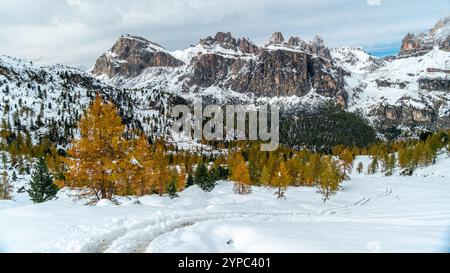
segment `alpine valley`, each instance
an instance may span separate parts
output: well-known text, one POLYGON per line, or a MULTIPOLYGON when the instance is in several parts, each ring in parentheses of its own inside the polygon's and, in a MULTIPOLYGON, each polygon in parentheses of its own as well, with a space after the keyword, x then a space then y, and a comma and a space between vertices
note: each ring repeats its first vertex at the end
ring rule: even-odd
MULTIPOLYGON (((0 56, 0 252, 86 252, 90 253, 197 252, 449 252, 450 217, 450 17, 445 17, 426 33, 406 34, 396 56, 380 58, 371 55, 362 48, 329 48, 319 35, 310 41, 276 32, 264 44, 255 44, 247 38, 236 38, 229 32, 219 32, 184 50, 170 51, 163 46, 142 37, 123 35, 85 71, 61 65, 41 65, 9 56, 0 56), (248 109, 269 105, 280 107, 280 145, 276 151, 262 151, 263 141, 195 141, 172 131, 175 120, 171 114, 176 105, 195 105, 201 97, 203 105, 242 105, 248 109)), ((218 261, 194 260, 187 257, 179 261, 179 268, 214 268, 218 261)), ((229 262, 259 264, 266 260, 229 260, 229 262)), ((66 1, 73 8, 84 5, 86 1, 66 1)), ((381 1, 367 1, 370 7, 381 1)))

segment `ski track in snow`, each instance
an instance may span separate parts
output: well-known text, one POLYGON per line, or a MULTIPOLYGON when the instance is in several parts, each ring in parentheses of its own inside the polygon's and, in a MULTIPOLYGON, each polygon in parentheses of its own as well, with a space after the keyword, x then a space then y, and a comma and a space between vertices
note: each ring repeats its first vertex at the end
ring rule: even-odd
MULTIPOLYGON (((223 220, 221 221, 241 220, 244 218, 258 218, 261 220, 275 217, 298 216, 307 216, 311 213, 291 213, 287 212, 283 213, 240 213, 236 212, 212 213, 207 214, 200 212, 198 215, 194 214, 189 216, 175 215, 171 215, 166 218, 179 218, 169 220, 159 217, 137 223, 128 228, 124 226, 119 227, 99 235, 85 239, 86 242, 79 247, 78 251, 82 253, 144 253, 153 240, 172 232, 178 229, 190 227, 202 222, 223 220)), ((66 238, 64 243, 58 243, 59 247, 63 245, 74 245, 70 241, 80 239, 78 238, 66 238)), ((60 249, 64 251, 71 251, 74 249, 60 249)))
MULTIPOLYGON (((329 209, 323 210, 318 214, 323 215, 333 215, 339 212, 346 211, 350 209, 351 209, 364 206, 372 200, 370 197, 364 197, 355 202, 345 206, 329 209)), ((378 198, 382 198, 390 196, 393 192, 392 186, 388 186, 385 191, 385 192, 377 196, 378 198)))
MULTIPOLYGON (((235 212, 228 212, 206 213, 202 211, 195 212, 190 215, 182 214, 173 214, 166 216, 161 216, 141 221, 128 227, 124 224, 114 229, 94 237, 86 238, 85 243, 80 246, 79 252, 86 253, 142 253, 146 252, 151 243, 155 240, 178 230, 189 228, 197 224, 210 221, 225 221, 242 220, 243 218, 261 221, 266 220, 273 220, 277 218, 288 218, 291 220, 307 220, 313 215, 317 221, 317 217, 325 217, 329 222, 349 221, 348 217, 339 217, 339 213, 344 213, 350 210, 365 206, 375 198, 385 198, 393 194, 393 188, 388 185, 384 192, 373 197, 362 197, 357 201, 344 206, 322 210, 317 213, 309 212, 256 213, 247 212, 243 213, 235 212)), ((425 215, 411 214, 404 214, 396 219, 388 219, 381 215, 374 217, 360 217, 350 221, 369 223, 382 223, 416 225, 435 225, 450 224, 450 221, 442 221, 443 216, 450 216, 448 211, 439 211, 425 215), (425 221, 417 221, 418 217, 425 221)))
POLYGON ((369 202, 371 201, 371 199, 367 197, 363 197, 365 198, 362 198, 356 202, 342 207, 335 208, 323 210, 318 214, 323 215, 332 215, 342 211, 344 211, 357 207, 363 206, 369 202))

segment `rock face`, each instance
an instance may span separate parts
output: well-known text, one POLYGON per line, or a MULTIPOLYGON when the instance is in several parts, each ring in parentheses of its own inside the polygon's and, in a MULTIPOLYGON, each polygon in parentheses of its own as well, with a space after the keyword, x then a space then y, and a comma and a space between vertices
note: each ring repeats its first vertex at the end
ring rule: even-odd
POLYGON ((274 32, 271 37, 267 43, 266 42, 265 47, 268 47, 272 45, 282 45, 285 41, 283 34, 280 32, 274 32))
POLYGON ((175 67, 183 65, 183 62, 175 58, 167 52, 162 47, 143 38, 126 35, 121 37, 111 49, 111 50, 100 57, 97 61, 92 72, 96 76, 105 75, 109 78, 117 76, 130 77, 135 77, 141 74, 147 67, 175 67))
POLYGON ((417 35, 410 33, 408 33, 405 37, 402 42, 402 46, 400 50, 399 56, 420 56, 425 54, 432 50, 434 46, 434 41, 427 36, 427 35, 422 33, 422 34, 417 35))
POLYGON ((449 52, 450 50, 450 17, 446 17, 439 21, 428 33, 423 33, 417 34, 408 33, 403 40, 402 44, 401 49, 398 55, 400 57, 421 56, 429 52, 436 46, 441 50, 449 52))
POLYGON ((421 90, 434 91, 441 91, 450 92, 450 79, 440 78, 421 78, 419 81, 419 87, 421 90))
POLYGON ((213 37, 210 36, 204 39, 200 40, 199 44, 211 48, 215 46, 219 46, 225 49, 231 50, 236 52, 240 52, 246 54, 257 54, 260 49, 246 38, 235 39, 230 32, 225 33, 223 32, 219 32, 213 37))
POLYGON ((285 40, 281 32, 275 32, 270 39, 265 45, 265 47, 282 47, 295 50, 302 51, 308 54, 319 56, 323 58, 331 59, 330 51, 324 44, 323 39, 319 36, 314 37, 313 41, 306 41, 298 37, 294 36, 289 38, 287 42, 285 40))
POLYGON ((291 38, 289 43, 285 43, 283 36, 280 32, 276 32, 266 44, 266 47, 258 48, 245 39, 236 40, 230 33, 224 33, 218 32, 214 38, 210 37, 200 41, 200 44, 210 46, 218 44, 223 48, 245 54, 251 54, 251 57, 245 56, 237 58, 231 58, 219 53, 202 54, 191 59, 192 73, 189 77, 189 85, 201 87, 217 86, 225 88, 230 88, 235 91, 243 93, 251 93, 261 96, 269 97, 302 96, 313 90, 323 96, 333 98, 337 93, 342 92, 342 82, 330 59, 325 57, 329 56, 329 50, 321 43, 314 44, 303 41, 298 38, 291 38))
POLYGON ((418 109, 410 106, 402 105, 381 105, 381 106, 373 110, 372 113, 373 116, 377 117, 377 125, 381 128, 385 129, 395 127, 399 124, 408 127, 413 128, 418 126, 429 125, 429 127, 434 129, 438 118, 437 110, 432 108, 418 109))

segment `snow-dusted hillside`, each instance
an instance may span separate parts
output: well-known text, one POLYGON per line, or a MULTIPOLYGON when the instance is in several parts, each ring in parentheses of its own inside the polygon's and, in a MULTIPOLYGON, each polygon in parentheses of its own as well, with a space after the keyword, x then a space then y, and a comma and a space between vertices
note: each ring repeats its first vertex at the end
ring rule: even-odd
POLYGON ((372 56, 366 52, 361 48, 341 47, 343 48, 336 48, 331 50, 331 54, 335 62, 344 69, 353 74, 364 74, 372 72, 385 65, 385 61, 379 58, 372 56))
MULTIPOLYGON (((439 127, 448 127, 450 118, 450 53, 436 48, 423 56, 400 58, 386 62, 382 61, 372 62, 365 55, 361 56, 361 50, 354 50, 350 56, 358 56, 353 64, 346 61, 348 57, 342 58, 342 65, 349 69, 351 75, 345 77, 347 89, 349 93, 349 110, 362 112, 366 116, 371 118, 374 123, 382 127, 394 127, 400 125, 407 127, 423 126, 432 129, 439 127), (373 66, 377 63, 384 64, 374 69, 365 69, 373 66)), ((337 59, 339 55, 334 51, 337 59)))
POLYGON ((14 132, 29 133, 35 144, 45 138, 49 139, 54 143, 65 147, 77 133, 77 122, 83 114, 85 110, 97 93, 114 102, 118 107, 125 123, 131 128, 141 129, 150 136, 167 136, 167 126, 169 122, 167 117, 170 101, 180 99, 160 89, 122 89, 103 83, 88 73, 72 68, 60 65, 50 66, 40 66, 27 61, 7 56, 0 56, 0 118, 2 129, 7 129, 14 132))
MULTIPOLYGON (((33 251, 38 252, 245 252, 445 252, 449 249, 450 229, 450 182, 449 178, 450 160, 447 155, 441 155, 436 165, 419 170, 411 177, 394 176, 384 177, 379 174, 372 176, 353 174, 350 181, 344 183, 342 191, 325 204, 315 188, 291 188, 286 192, 287 200, 277 200, 272 189, 254 188, 253 193, 247 196, 233 194, 231 182, 222 182, 209 194, 196 187, 191 187, 172 200, 166 197, 149 196, 140 198, 122 198, 119 207, 105 201, 93 208, 74 203, 61 191, 58 200, 32 206, 19 197, 17 201, 0 201, 0 250, 11 252, 33 251)), ((364 157, 358 157, 356 162, 362 161, 366 166, 370 161, 364 157)))
POLYGON ((348 110, 362 113, 371 120, 373 124, 380 128, 385 129, 396 127, 400 128, 434 130, 438 128, 448 128, 450 124, 450 57, 449 44, 450 16, 439 21, 429 32, 416 35, 408 34, 403 41, 399 56, 384 60, 371 56, 358 48, 344 48, 332 50, 332 55, 337 65, 342 67, 350 73, 345 76, 346 88, 348 95, 348 110))

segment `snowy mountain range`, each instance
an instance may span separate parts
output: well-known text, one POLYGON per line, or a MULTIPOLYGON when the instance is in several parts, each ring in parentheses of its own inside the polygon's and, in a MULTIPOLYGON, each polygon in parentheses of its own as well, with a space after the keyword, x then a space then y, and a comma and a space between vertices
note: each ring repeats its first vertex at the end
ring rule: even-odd
POLYGON ((246 38, 234 38, 231 33, 218 32, 215 36, 203 39, 196 45, 184 50, 168 51, 162 46, 143 38, 129 35, 122 35, 112 48, 99 57, 91 71, 86 72, 63 66, 41 66, 22 60, 6 56, 0 56, 0 117, 4 126, 31 131, 35 141, 50 135, 58 144, 65 145, 64 136, 73 136, 76 122, 92 98, 99 92, 111 99, 118 105, 125 122, 129 127, 142 129, 150 135, 168 136, 168 112, 174 103, 189 102, 195 97, 201 96, 220 104, 234 102, 249 104, 272 103, 278 104, 286 111, 293 109, 311 110, 330 101, 337 103, 347 110, 362 115, 376 128, 381 131, 392 128, 400 129, 407 133, 450 127, 450 20, 447 16, 426 34, 406 34, 399 55, 383 59, 372 56, 360 48, 345 48, 329 49, 319 36, 312 41, 306 41, 298 37, 290 37, 286 41, 281 32, 276 32, 264 45, 258 46, 246 38))

